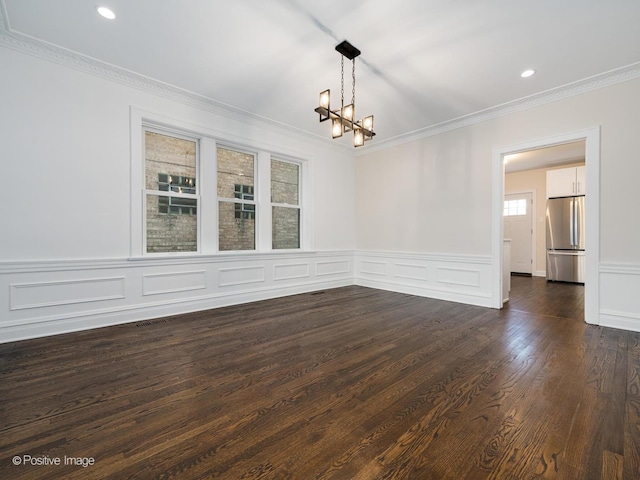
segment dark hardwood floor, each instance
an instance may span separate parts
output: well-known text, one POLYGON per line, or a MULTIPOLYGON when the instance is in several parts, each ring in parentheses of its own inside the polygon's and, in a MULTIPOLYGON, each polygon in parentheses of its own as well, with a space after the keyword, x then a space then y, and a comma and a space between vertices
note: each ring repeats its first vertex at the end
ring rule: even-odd
POLYGON ((586 325, 582 320, 583 286, 545 283, 544 279, 513 277, 512 301, 501 311, 369 289, 355 286, 103 329, 0 345, 0 479, 196 479, 213 478, 236 479, 640 479, 640 334, 586 325), (30 465, 65 459, 65 455, 93 465, 30 465))

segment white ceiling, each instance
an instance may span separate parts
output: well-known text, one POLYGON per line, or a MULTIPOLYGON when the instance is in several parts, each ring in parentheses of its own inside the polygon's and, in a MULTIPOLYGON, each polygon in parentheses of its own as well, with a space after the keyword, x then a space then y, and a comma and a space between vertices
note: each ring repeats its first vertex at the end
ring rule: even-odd
MULTIPOLYGON (((640 62, 640 0, 459 0, 455 1, 431 0, 234 0, 0 0, 8 32, 33 37, 135 72, 322 137, 330 137, 328 124, 320 124, 314 111, 320 91, 331 87, 333 100, 340 93, 340 56, 333 47, 345 38, 363 52, 356 60, 356 117, 375 114, 376 140, 387 140, 619 68, 640 62), (117 20, 107 21, 96 13, 96 4, 104 4, 116 12, 117 20), (538 74, 525 80, 518 75, 526 68, 535 68, 538 74)), ((345 96, 350 99, 350 62, 346 63, 345 96)))
POLYGON ((585 161, 585 151, 586 145, 585 141, 579 141, 577 142, 568 143, 511 154, 504 157, 506 173, 511 173, 528 170, 545 168, 556 167, 585 161))

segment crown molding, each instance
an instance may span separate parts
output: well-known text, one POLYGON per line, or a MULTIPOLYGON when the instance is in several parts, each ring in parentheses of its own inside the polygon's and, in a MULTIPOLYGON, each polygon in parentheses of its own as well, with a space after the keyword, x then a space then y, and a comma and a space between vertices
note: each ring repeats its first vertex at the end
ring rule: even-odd
POLYGON ((275 120, 252 113, 196 93, 108 63, 12 30, 4 0, 0 0, 0 45, 49 61, 153 94, 234 120, 294 139, 308 141, 343 152, 351 150, 356 157, 436 135, 467 126, 525 110, 640 77, 640 62, 636 63, 492 107, 460 117, 383 140, 378 141, 355 150, 348 145, 333 141, 324 137, 275 120))
POLYGON ((70 68, 166 98, 170 100, 201 109, 229 119, 234 120, 294 139, 309 141, 342 151, 349 150, 348 146, 334 142, 324 137, 298 128, 233 106, 159 80, 96 59, 42 40, 11 30, 4 0, 0 0, 0 45, 33 56, 70 68))
POLYGON ((508 115, 599 89, 634 79, 640 78, 640 62, 629 65, 528 96, 467 115, 411 132, 380 141, 374 145, 368 144, 363 150, 356 152, 356 156, 360 156, 422 139, 499 117, 508 115))

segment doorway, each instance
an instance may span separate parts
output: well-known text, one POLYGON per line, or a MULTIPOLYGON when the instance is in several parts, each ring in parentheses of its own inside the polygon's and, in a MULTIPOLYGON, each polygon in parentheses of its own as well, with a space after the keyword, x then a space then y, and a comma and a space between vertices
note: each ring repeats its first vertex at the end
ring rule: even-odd
POLYGON ((562 145, 584 140, 584 155, 586 167, 586 184, 589 198, 586 204, 586 262, 584 316, 586 323, 599 324, 599 275, 598 271, 599 247, 599 174, 600 152, 600 127, 593 128, 493 149, 493 154, 492 245, 492 264, 496 266, 493 272, 492 283, 492 305, 496 308, 503 308, 503 299, 501 298, 503 269, 504 207, 505 179, 505 171, 504 158, 509 155, 562 145))

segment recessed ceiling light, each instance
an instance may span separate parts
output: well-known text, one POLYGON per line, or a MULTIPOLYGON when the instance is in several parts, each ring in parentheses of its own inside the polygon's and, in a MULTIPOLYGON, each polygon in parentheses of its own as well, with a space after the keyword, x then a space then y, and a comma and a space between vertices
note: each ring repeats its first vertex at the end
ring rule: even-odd
POLYGON ((116 16, 114 12, 108 8, 103 6, 99 6, 97 7, 96 8, 97 12, 102 16, 107 19, 112 20, 116 18, 116 16))
POLYGON ((527 69, 521 73, 521 77, 523 78, 527 78, 530 77, 536 73, 536 71, 532 69, 527 69))

